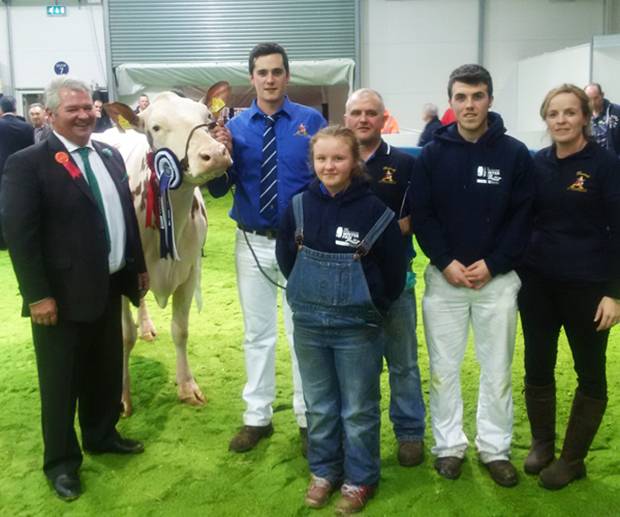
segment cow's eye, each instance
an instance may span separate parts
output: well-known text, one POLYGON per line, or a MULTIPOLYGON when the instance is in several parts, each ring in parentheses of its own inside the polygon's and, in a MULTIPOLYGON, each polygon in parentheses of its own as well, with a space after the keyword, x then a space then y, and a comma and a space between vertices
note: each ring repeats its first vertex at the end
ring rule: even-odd
POLYGON ((161 129, 159 125, 154 125, 152 128, 152 129, 154 132, 158 132, 161 129))

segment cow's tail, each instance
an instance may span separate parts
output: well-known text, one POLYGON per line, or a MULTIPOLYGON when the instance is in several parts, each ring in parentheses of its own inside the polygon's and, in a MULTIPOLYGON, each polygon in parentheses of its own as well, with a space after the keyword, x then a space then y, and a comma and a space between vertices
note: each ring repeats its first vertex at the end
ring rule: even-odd
POLYGON ((198 311, 201 312, 203 305, 203 301, 201 289, 201 260, 202 258, 200 253, 196 258, 195 271, 196 279, 195 286, 194 297, 198 311))

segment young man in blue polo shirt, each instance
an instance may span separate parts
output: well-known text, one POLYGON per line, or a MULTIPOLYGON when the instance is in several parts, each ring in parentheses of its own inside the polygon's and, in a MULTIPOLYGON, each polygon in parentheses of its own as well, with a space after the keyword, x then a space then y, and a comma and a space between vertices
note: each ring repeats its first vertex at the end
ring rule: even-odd
MULTIPOLYGON (((386 339, 384 353, 389 368, 390 396, 390 417, 399 446, 397 455, 399 463, 404 466, 414 466, 420 464, 424 457, 423 441, 425 426, 425 409, 421 389, 420 371, 418 365, 416 327, 416 305, 414 288, 414 276, 409 265, 407 273, 408 282, 400 296, 390 307, 386 320, 386 339)), ((412 156, 392 147, 382 139, 381 134, 386 118, 384 103, 380 94, 372 89, 365 88, 355 91, 347 100, 344 120, 346 126, 354 132, 359 143, 361 156, 372 179, 370 188, 397 215, 407 254, 407 264, 411 263, 415 254, 412 245, 409 209, 406 195, 415 160, 412 156)))
POLYGON ((463 430, 463 406, 460 383, 460 372, 471 326, 480 369, 476 445, 481 462, 487 467, 493 480, 501 486, 515 486, 518 481, 516 470, 509 460, 513 420, 511 369, 516 334, 517 296, 521 283, 514 269, 524 254, 530 235, 530 215, 533 196, 533 162, 524 144, 506 135, 501 116, 490 111, 493 91, 491 75, 480 65, 463 65, 452 72, 448 85, 450 104, 455 113, 456 123, 437 130, 432 141, 425 146, 415 165, 410 193, 413 227, 420 246, 431 261, 424 275, 426 287, 422 307, 431 372, 430 401, 431 421, 435 444, 432 451, 436 456, 435 467, 441 476, 452 480, 459 477, 468 442, 463 430))
MULTIPOLYGON (((234 163, 227 175, 208 184, 209 192, 216 197, 222 196, 234 185, 234 200, 230 215, 237 223, 235 255, 239 296, 245 327, 244 349, 247 380, 243 392, 246 409, 243 416, 244 425, 230 442, 230 451, 243 452, 253 449, 261 439, 272 435, 272 404, 275 398, 275 350, 277 338, 277 286, 269 280, 283 284, 285 280, 278 267, 275 255, 275 240, 281 217, 293 195, 305 189, 313 177, 308 160, 308 147, 311 136, 325 125, 325 120, 316 110, 290 101, 285 93, 289 80, 289 63, 285 50, 277 43, 260 43, 252 50, 249 57, 250 80, 257 95, 250 108, 233 118, 226 128, 218 128, 215 137, 229 147, 234 163)), ((290 346, 293 369, 294 393, 293 407, 302 437, 306 436, 305 406, 297 362, 293 347, 293 329, 290 309, 283 295, 282 301, 287 338, 290 346)))

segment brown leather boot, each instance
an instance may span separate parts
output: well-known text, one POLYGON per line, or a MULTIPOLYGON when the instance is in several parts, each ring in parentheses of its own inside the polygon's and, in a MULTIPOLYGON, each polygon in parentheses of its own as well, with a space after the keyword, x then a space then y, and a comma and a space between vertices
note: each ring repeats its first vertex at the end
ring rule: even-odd
POLYGON ((271 423, 266 426, 252 426, 246 425, 241 428, 238 433, 234 436, 229 445, 229 450, 236 452, 245 452, 251 450, 256 447, 256 446, 261 439, 269 437, 273 434, 273 427, 271 423))
POLYGON ((528 474, 537 474, 553 461, 555 449, 555 429, 556 397, 555 384, 543 386, 536 386, 525 383, 525 398, 527 411, 532 437, 531 447, 524 463, 524 471, 528 474))
POLYGON ((545 488, 552 490, 562 489, 574 480, 585 477, 586 471, 584 461, 594 437, 598 430, 607 405, 607 401, 588 397, 576 390, 562 452, 559 459, 540 472, 539 483, 545 488))

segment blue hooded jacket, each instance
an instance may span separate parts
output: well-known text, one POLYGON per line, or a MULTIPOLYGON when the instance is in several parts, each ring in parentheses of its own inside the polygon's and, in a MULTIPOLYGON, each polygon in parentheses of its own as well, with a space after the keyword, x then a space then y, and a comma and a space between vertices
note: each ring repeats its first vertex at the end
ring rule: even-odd
POLYGON ((461 137, 455 123, 437 130, 433 141, 426 145, 415 165, 409 194, 412 208, 412 221, 414 232, 423 251, 438 269, 443 270, 455 259, 467 266, 483 258, 492 276, 509 272, 520 262, 527 246, 531 231, 531 211, 534 193, 533 161, 525 144, 505 134, 502 118, 492 111, 488 115, 488 129, 474 144, 461 137))

